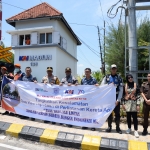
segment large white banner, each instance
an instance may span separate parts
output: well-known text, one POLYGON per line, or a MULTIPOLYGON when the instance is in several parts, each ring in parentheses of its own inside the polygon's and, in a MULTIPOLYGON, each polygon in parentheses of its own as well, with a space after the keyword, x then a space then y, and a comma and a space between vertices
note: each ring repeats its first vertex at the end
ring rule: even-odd
POLYGON ((62 86, 46 84, 38 83, 27 82, 17 81, 13 81, 8 83, 3 86, 3 92, 2 107, 7 110, 15 113, 34 118, 56 122, 61 123, 69 124, 79 126, 91 127, 100 128, 104 123, 110 114, 113 110, 115 106, 116 96, 116 88, 113 84, 109 85, 101 86, 97 87, 93 85, 89 85, 67 86, 62 86))

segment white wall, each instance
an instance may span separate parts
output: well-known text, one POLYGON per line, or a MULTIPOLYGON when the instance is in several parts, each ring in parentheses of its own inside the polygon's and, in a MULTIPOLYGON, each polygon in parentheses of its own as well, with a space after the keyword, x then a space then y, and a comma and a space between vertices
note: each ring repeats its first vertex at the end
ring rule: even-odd
MULTIPOLYGON (((77 61, 62 50, 60 48, 56 47, 42 47, 38 48, 29 48, 23 49, 23 48, 15 50, 15 63, 19 63, 22 67, 22 70, 24 73, 25 67, 30 66, 31 66, 31 61, 19 61, 19 56, 41 55, 45 54, 46 56, 47 54, 52 55, 52 60, 46 61, 38 61, 38 66, 31 67, 32 69, 32 75, 37 77, 39 83, 40 82, 41 82, 42 77, 46 75, 46 68, 50 66, 51 68, 52 66, 54 70, 53 74, 59 77, 59 79, 63 79, 61 78, 65 77, 65 69, 66 67, 70 67, 72 70, 72 75, 76 76, 77 74, 77 61)), ((77 58, 77 43, 76 41, 70 32, 66 27, 61 21, 45 19, 41 19, 43 20, 34 20, 19 22, 16 23, 16 29, 20 29, 31 28, 48 26, 52 26, 54 27, 54 31, 59 32, 61 36, 65 38, 67 41, 67 52, 68 52, 73 56, 76 58, 77 58)))
POLYGON ((55 30, 61 33, 59 34, 67 40, 67 51, 72 55, 77 58, 77 43, 73 36, 67 28, 63 23, 64 22, 58 21, 56 19, 56 23, 55 30))
POLYGON ((16 22, 16 24, 15 28, 18 29, 35 28, 38 27, 50 26, 54 26, 55 27, 56 26, 56 22, 53 20, 51 20, 47 18, 48 19, 44 19, 32 20, 24 21, 16 22))
MULTIPOLYGON (((48 26, 52 26, 54 27, 54 31, 59 32, 61 36, 65 38, 67 41, 67 51, 72 55, 77 58, 77 43, 73 36, 67 28, 62 21, 53 20, 47 19, 40 19, 42 20, 38 19, 40 20, 32 20, 28 21, 16 22, 16 27, 14 28, 19 29, 32 28, 41 27, 48 26)), ((47 32, 49 32, 48 30, 47 32)))
MULTIPOLYGON (((36 48, 20 49, 16 49, 15 52, 14 64, 18 63, 22 66, 21 67, 22 72, 25 72, 25 68, 28 66, 32 68, 32 75, 36 77, 37 77, 39 83, 40 82, 41 82, 42 77, 46 75, 46 71, 47 67, 53 67, 54 71, 54 74, 56 74, 56 49, 55 47, 49 47, 51 48, 45 47, 43 48, 36 48), (40 55, 44 55, 42 54, 47 55, 52 55, 52 60, 48 60, 34 61, 19 61, 19 56, 27 56, 40 55), (38 66, 31 66, 30 62, 38 62, 38 66)), ((60 68, 58 67, 57 67, 58 70, 60 68)))
POLYGON ((58 47, 56 53, 57 61, 56 59, 56 64, 58 68, 56 74, 56 75, 60 77, 60 79, 64 78, 65 76, 65 68, 70 67, 72 70, 72 76, 73 74, 76 78, 77 74, 77 61, 70 56, 68 55, 60 49, 58 47))

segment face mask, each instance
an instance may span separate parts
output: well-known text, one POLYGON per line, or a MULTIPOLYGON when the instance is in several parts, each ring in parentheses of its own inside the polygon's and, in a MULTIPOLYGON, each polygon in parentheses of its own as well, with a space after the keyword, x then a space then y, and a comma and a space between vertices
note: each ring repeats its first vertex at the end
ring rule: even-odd
POLYGON ((14 73, 17 73, 21 70, 19 68, 15 68, 14 73))

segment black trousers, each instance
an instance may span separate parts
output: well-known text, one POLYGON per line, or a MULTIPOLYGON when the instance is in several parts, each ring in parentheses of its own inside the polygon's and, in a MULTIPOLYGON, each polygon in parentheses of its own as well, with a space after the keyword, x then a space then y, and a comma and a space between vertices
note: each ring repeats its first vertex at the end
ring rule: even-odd
MULTIPOLYGON (((114 109, 115 117, 116 129, 119 128, 120 120, 120 102, 114 109)), ((108 125, 111 129, 112 126, 112 112, 108 118, 108 125)))
POLYGON ((150 105, 147 105, 144 101, 143 108, 144 117, 143 126, 144 130, 147 130, 148 126, 148 121, 150 109, 150 105))
POLYGON ((138 123, 137 116, 137 112, 127 112, 127 120, 128 128, 131 129, 131 115, 133 119, 134 129, 135 130, 137 131, 138 129, 138 123))

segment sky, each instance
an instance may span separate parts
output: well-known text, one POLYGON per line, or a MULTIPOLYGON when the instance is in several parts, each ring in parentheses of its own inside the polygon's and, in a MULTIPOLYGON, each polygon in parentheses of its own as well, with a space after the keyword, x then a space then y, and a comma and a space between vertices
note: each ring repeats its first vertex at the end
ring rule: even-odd
MULTIPOLYGON (((117 16, 113 19, 108 18, 107 16, 107 12, 110 7, 118 1, 119 0, 2 0, 3 21, 2 22, 2 39, 5 45, 7 46, 11 46, 11 37, 6 31, 10 30, 14 30, 14 27, 13 27, 6 23, 6 19, 15 15, 23 11, 32 7, 41 3, 42 2, 46 2, 48 3, 57 9, 61 12, 62 12, 65 18, 73 30, 79 38, 92 48, 95 53, 92 52, 86 45, 82 43, 82 45, 77 47, 77 57, 78 61, 77 66, 77 73, 80 75, 84 74, 84 69, 88 67, 92 69, 92 71, 95 71, 100 70, 101 64, 100 56, 99 51, 100 51, 98 39, 98 32, 96 26, 99 26, 100 30, 101 45, 102 44, 103 46, 103 41, 104 35, 103 37, 104 27, 103 29, 104 19, 106 22, 106 36, 109 29, 109 27, 113 22, 116 26, 120 17, 120 12, 119 10, 117 16), (86 24, 84 25, 76 25, 78 24, 86 24), (85 26, 87 25, 93 25, 91 26, 85 26), (101 4, 102 7, 100 7, 100 2, 101 4), (13 5, 15 6, 10 6, 13 5), (71 24, 74 23, 76 24, 71 24)), ((137 22, 141 22, 140 21, 144 16, 149 14, 150 16, 150 11, 139 11, 141 12, 137 12, 137 22)), ((148 3, 140 3, 136 5, 150 5, 149 1, 148 3)), ((122 18, 122 22, 124 22, 124 14, 123 12, 122 18)), ((116 6, 121 6, 123 2, 121 2, 116 6)), ((116 9, 113 10, 114 14, 116 9)))

